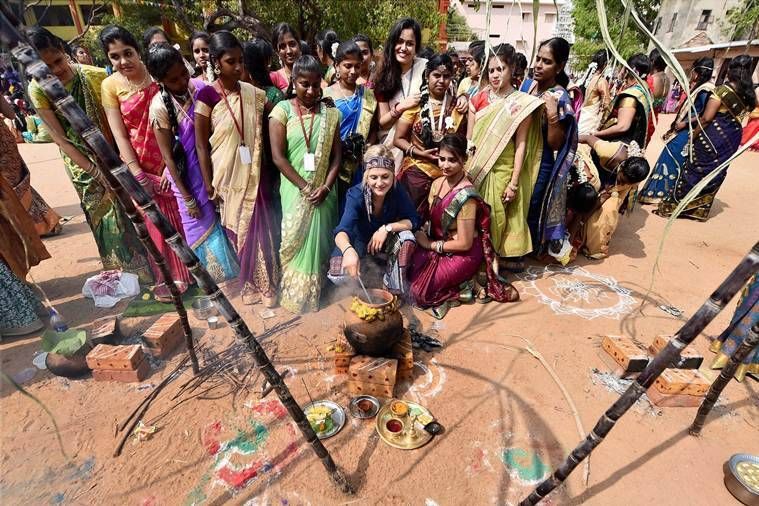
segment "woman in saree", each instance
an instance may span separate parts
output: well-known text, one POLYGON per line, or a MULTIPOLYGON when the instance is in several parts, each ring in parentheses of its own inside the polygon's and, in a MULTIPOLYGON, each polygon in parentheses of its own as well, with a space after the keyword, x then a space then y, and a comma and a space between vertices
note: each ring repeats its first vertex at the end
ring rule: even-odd
POLYGON ((516 261, 532 251, 532 242, 527 221, 527 215, 532 192, 538 173, 542 148, 542 138, 540 128, 540 119, 544 106, 540 99, 516 90, 512 83, 512 74, 515 62, 515 50, 510 44, 502 44, 496 47, 488 59, 486 69, 489 85, 472 98, 467 126, 470 143, 474 150, 467 167, 467 175, 490 209, 490 236, 496 255, 504 261, 503 270, 507 268, 506 261, 516 261))
POLYGON ((407 270, 415 243, 413 232, 419 227, 420 221, 413 204, 405 190, 395 182, 394 164, 390 150, 385 145, 374 145, 367 150, 364 159, 364 170, 362 182, 350 188, 347 196, 345 210, 335 231, 335 248, 332 253, 328 278, 336 284, 343 284, 349 277, 354 278, 360 273, 365 283, 382 284, 392 293, 404 296, 408 295, 407 270), (383 273, 382 279, 373 279, 379 273, 383 273))
MULTIPOLYGON (((466 67, 466 71, 467 75, 460 82, 457 89, 457 95, 466 94, 470 99, 480 90, 481 80, 481 73, 486 65, 485 50, 485 46, 483 41, 475 41, 469 44, 468 52, 470 57, 467 62, 466 67)), ((483 85, 487 83, 487 76, 482 76, 483 85)))
POLYGON ((4 337, 25 335, 42 329, 44 325, 37 314, 42 308, 39 300, 25 282, 29 270, 50 256, 36 231, 35 224, 16 195, 15 191, 5 179, 0 176, 0 252, 0 340, 4 337))
POLYGON ((670 193, 684 165, 687 152, 686 148, 692 129, 698 126, 697 119, 701 116, 715 86, 710 82, 714 66, 713 58, 703 57, 695 61, 689 77, 693 107, 689 108, 686 102, 682 103, 669 130, 664 136, 667 141, 648 181, 639 192, 638 201, 644 204, 658 204, 664 197, 670 193))
POLYGON ((361 49, 354 41, 340 43, 335 53, 336 83, 324 90, 324 96, 332 99, 336 107, 341 113, 340 134, 342 145, 342 162, 337 183, 338 197, 338 215, 342 216, 348 189, 362 178, 361 163, 365 146, 376 141, 376 121, 375 114, 377 107, 377 102, 371 89, 357 83, 362 63, 361 49))
POLYGON ((189 41, 189 45, 193 58, 195 71, 192 77, 198 78, 207 83, 213 82, 215 78, 212 69, 209 65, 209 34, 205 32, 197 31, 191 34, 189 41))
MULTIPOLYGON (((716 339, 711 343, 710 350, 718 354, 711 365, 711 369, 721 369, 727 365, 731 354, 741 345, 753 326, 759 324, 759 274, 755 273, 744 289, 735 312, 727 329, 716 339)), ((748 373, 759 378, 759 347, 755 347, 739 365, 734 375, 737 380, 742 381, 748 373)))
POLYGON ((320 63, 312 56, 302 56, 293 67, 293 85, 295 96, 276 105, 270 114, 269 129, 273 161, 283 176, 280 189, 283 214, 280 253, 282 276, 280 294, 282 307, 297 313, 318 310, 325 269, 332 246, 332 231, 337 221, 337 192, 335 186, 341 161, 341 148, 339 132, 339 112, 320 99, 321 91, 320 63))
POLYGON ((362 57, 362 64, 357 82, 358 85, 362 85, 370 89, 374 89, 375 84, 373 80, 375 67, 373 46, 370 38, 364 34, 356 34, 352 40, 359 46, 362 57))
POLYGON ((609 107, 611 101, 608 82, 604 76, 604 72, 608 61, 606 50, 599 50, 593 56, 582 85, 585 89, 584 96, 584 102, 578 112, 578 135, 588 134, 593 131, 597 130, 609 107))
POLYGON ((194 109, 197 96, 206 85, 199 79, 190 79, 188 70, 185 66, 181 53, 167 44, 155 44, 149 50, 147 56, 147 67, 151 75, 161 86, 160 92, 155 95, 150 106, 150 121, 169 174, 168 178, 178 206, 187 243, 216 282, 222 282, 237 277, 239 270, 238 260, 217 218, 215 207, 206 190, 195 147, 194 109))
POLYGON ((286 92, 291 82, 292 69, 295 62, 301 55, 301 47, 298 36, 294 29, 288 23, 278 23, 272 31, 272 44, 277 52, 281 68, 275 72, 271 72, 271 80, 282 92, 286 92))
POLYGON ((410 296, 416 306, 430 310, 434 318, 442 319, 450 308, 461 301, 472 301, 471 288, 462 293, 461 285, 471 287, 475 276, 480 287, 476 300, 483 303, 492 299, 501 302, 513 302, 519 299, 518 293, 512 285, 500 281, 493 269, 495 254, 490 239, 490 210, 467 177, 465 171, 467 143, 465 137, 453 134, 444 136, 439 145, 439 165, 443 175, 432 183, 428 199, 430 212, 426 230, 416 232, 417 247, 414 253, 409 273, 410 296), (477 276, 484 264, 485 276, 477 276))
MULTIPOLYGON (((555 37, 540 43, 535 61, 533 79, 526 79, 520 90, 542 99, 545 104, 544 114, 542 118, 543 148, 540 166, 531 197, 528 215, 528 223, 533 244, 532 253, 537 256, 547 253, 563 264, 569 261, 569 255, 571 251, 566 224, 566 192, 570 169, 577 146, 577 125, 566 87, 570 81, 564 69, 569 57, 570 45, 564 38, 555 37)), ((523 269, 523 263, 515 261, 510 264, 511 270, 519 271, 523 269)))
POLYGON ((285 98, 284 93, 275 84, 271 79, 272 75, 270 71, 271 63, 273 55, 273 49, 270 43, 265 39, 258 37, 243 43, 243 52, 244 68, 242 80, 260 89, 265 91, 267 104, 267 116, 273 106, 285 98))
MULTIPOLYGON (((572 257, 576 257, 578 252, 582 252, 586 257, 597 260, 608 257, 610 242, 616 229, 628 195, 647 177, 650 167, 637 143, 633 141, 628 145, 618 141, 604 141, 592 136, 584 135, 579 138, 578 154, 575 169, 584 173, 583 180, 590 182, 594 188, 596 197, 589 211, 580 213, 575 217, 570 226, 573 250, 572 257)), ((574 199, 570 189, 570 207, 574 199)))
MULTIPOLYGON (((149 108, 153 98, 159 91, 158 83, 153 82, 140 56, 138 44, 132 35, 125 29, 116 25, 109 25, 100 34, 100 40, 104 51, 116 72, 101 81, 101 98, 106 117, 122 159, 137 180, 154 199, 159 209, 179 233, 184 235, 179 207, 170 186, 162 155, 150 123, 149 108)), ((146 219, 145 223, 151 238, 160 253, 165 259, 179 292, 184 292, 192 281, 189 271, 165 241, 161 233, 151 221, 146 219)), ((149 259, 157 285, 154 291, 155 298, 160 301, 169 301, 171 296, 162 274, 151 258, 149 259)))
POLYGON ((405 154, 397 179, 410 196, 415 205, 420 216, 425 219, 429 210, 428 201, 429 191, 433 180, 439 178, 442 174, 437 164, 437 147, 441 139, 448 133, 455 133, 464 128, 464 116, 460 114, 456 108, 456 98, 450 91, 450 85, 453 74, 453 62, 448 54, 442 53, 433 56, 426 65, 419 104, 405 111, 398 122, 395 131, 395 146, 405 154))
POLYGON ((649 55, 649 61, 651 69, 651 73, 645 78, 653 101, 652 106, 652 117, 653 121, 649 122, 648 132, 649 140, 653 135, 659 114, 663 112, 665 103, 670 90, 670 85, 669 78, 666 74, 666 63, 659 50, 654 48, 649 55))
MULTIPOLYGON (((146 253, 130 220, 112 193, 96 167, 94 154, 66 119, 64 115, 51 104, 37 82, 33 81, 29 86, 29 96, 40 116, 47 126, 62 155, 65 170, 80 200, 80 204, 95 241, 104 270, 119 269, 137 274, 144 284, 152 280, 146 253)), ((36 27, 29 31, 29 39, 37 49, 42 59, 61 82, 79 106, 109 142, 113 142, 111 133, 101 101, 101 86, 106 77, 106 72, 102 68, 70 63, 66 54, 64 42, 43 28, 36 27)))
MULTIPOLYGON (((27 213, 34 219, 36 233, 40 236, 58 235, 62 229, 60 222, 61 217, 52 209, 30 184, 31 175, 18 149, 14 135, 5 123, 0 120, 0 177, 4 178, 12 187, 27 213)), ((13 119, 15 114, 11 105, 4 97, 0 97, 0 117, 13 119)))
MULTIPOLYGON (((759 105, 756 106, 751 112, 747 123, 743 130, 741 141, 741 146, 751 142, 754 137, 759 131, 759 105)), ((757 140, 749 149, 753 151, 759 151, 759 140, 757 140)), ((759 88, 755 88, 755 93, 758 104, 759 104, 759 88)))
MULTIPOLYGON (((692 150, 671 192, 660 203, 656 213, 663 216, 670 216, 688 193, 700 182, 726 161, 738 150, 741 139, 743 118, 758 104, 751 79, 752 69, 751 56, 740 55, 729 62, 725 83, 714 90, 700 119, 700 125, 694 129, 692 150)), ((706 221, 715 197, 726 177, 727 167, 725 167, 686 205, 678 217, 695 219, 701 221, 706 221)))
POLYGON ((335 53, 340 42, 336 32, 331 29, 326 29, 316 34, 315 39, 316 56, 322 65, 323 69, 323 88, 333 84, 336 70, 335 63, 335 53))
POLYGON ((213 200, 218 200, 221 213, 221 224, 234 247, 240 263, 239 277, 243 304, 253 304, 262 299, 267 308, 276 305, 279 270, 275 252, 275 242, 271 229, 273 224, 258 221, 259 210, 264 218, 270 214, 266 203, 259 202, 264 148, 263 124, 266 105, 266 92, 240 80, 244 69, 242 46, 230 31, 219 31, 212 35, 210 41, 210 63, 217 78, 213 85, 204 87, 198 95, 195 107, 195 132, 196 148, 206 190, 213 200))

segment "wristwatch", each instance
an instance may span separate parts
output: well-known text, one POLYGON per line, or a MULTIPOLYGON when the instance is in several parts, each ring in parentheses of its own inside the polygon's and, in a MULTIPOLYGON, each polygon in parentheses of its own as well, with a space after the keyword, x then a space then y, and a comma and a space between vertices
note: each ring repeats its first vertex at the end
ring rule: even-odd
POLYGON ((385 224, 384 227, 385 231, 389 233, 393 231, 392 228, 391 224, 385 224))

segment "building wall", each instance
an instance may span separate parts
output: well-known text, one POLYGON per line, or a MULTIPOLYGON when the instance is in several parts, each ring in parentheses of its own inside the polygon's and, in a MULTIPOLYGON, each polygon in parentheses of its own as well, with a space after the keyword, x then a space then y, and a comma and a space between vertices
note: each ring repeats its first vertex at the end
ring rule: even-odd
MULTIPOLYGON (((490 44, 495 45, 501 43, 510 43, 520 52, 524 53, 528 58, 532 56, 534 31, 533 6, 532 1, 493 0, 490 27, 490 44)), ((466 19, 468 25, 478 39, 484 39, 486 32, 486 2, 480 1, 477 9, 478 2, 474 0, 459 0, 457 9, 466 19)), ((557 10, 553 0, 540 0, 538 17, 537 42, 550 38, 554 35, 558 18, 557 10)), ((563 0, 556 1, 559 7, 565 4, 563 0)))
MULTIPOLYGON (((34 6, 28 10, 25 16, 25 23, 29 26, 38 24, 41 18, 41 25, 63 39, 68 40, 72 39, 80 33, 80 28, 84 28, 89 18, 89 14, 92 4, 91 0, 50 0, 49 5, 46 1, 34 6)), ((113 13, 112 7, 108 5, 101 13, 113 13)))
POLYGON ((726 42, 730 40, 730 33, 723 33, 723 23, 726 11, 739 5, 741 0, 662 0, 658 16, 655 22, 655 35, 667 48, 678 48, 701 32, 705 32, 709 39, 714 43, 726 42), (711 10, 711 17, 705 27, 699 25, 705 10, 711 10))

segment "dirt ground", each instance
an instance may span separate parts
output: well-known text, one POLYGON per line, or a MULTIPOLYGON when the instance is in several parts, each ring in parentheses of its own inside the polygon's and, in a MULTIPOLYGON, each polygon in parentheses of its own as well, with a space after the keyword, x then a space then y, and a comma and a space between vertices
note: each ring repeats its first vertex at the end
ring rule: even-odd
MULTIPOLYGON (((599 355, 602 336, 622 333, 647 344, 658 334, 672 333, 692 314, 759 237, 756 207, 758 153, 747 153, 732 166, 708 222, 678 221, 670 231, 651 293, 647 293, 665 220, 640 207, 622 219, 608 259, 598 262, 580 259, 573 270, 536 264, 516 283, 523 297, 519 303, 460 306, 439 323, 419 311, 413 313, 427 333, 439 336, 445 347, 433 353, 417 351, 414 381, 396 387, 396 396, 422 403, 447 430, 419 450, 405 451, 388 447, 376 434, 373 423, 348 418, 345 429, 324 443, 357 490, 356 496, 344 496, 331 485, 321 465, 287 417, 273 393, 260 401, 261 378, 256 378, 248 394, 214 400, 191 399, 176 406, 170 398, 191 375, 190 370, 168 386, 143 419, 159 429, 148 441, 128 442, 122 455, 114 459, 114 429, 184 356, 181 352, 155 367, 142 385, 61 379, 42 369, 22 384, 55 415, 67 456, 62 456, 51 421, 36 404, 5 384, 0 392, 2 421, 0 495, 4 504, 125 504, 146 505, 203 504, 407 504, 412 505, 517 504, 543 475, 559 464, 580 439, 577 423, 587 432, 618 395, 599 355), (664 303, 683 310, 679 319, 658 308, 664 303)), ((731 383, 698 439, 686 433, 697 408, 655 408, 643 400, 633 407, 591 457, 587 486, 582 464, 545 504, 633 505, 656 504, 722 505, 737 504, 723 485, 722 465, 733 453, 759 453, 759 383, 749 380, 731 383)), ((63 235, 44 241, 53 257, 32 270, 33 277, 71 326, 83 326, 102 316, 123 312, 126 301, 109 310, 98 309, 80 294, 85 279, 101 269, 94 242, 54 145, 20 146, 32 172, 32 184, 61 215, 73 216, 63 235)), ((286 381, 301 405, 313 398, 328 398, 347 406, 346 376, 333 374, 330 353, 347 298, 302 318, 300 326, 263 343, 279 372, 290 369, 286 381)), ((39 335, 0 342, 0 358, 4 372, 22 379, 40 345, 39 335)), ((228 325, 212 332, 191 316, 198 342, 219 352, 234 341, 228 325)), ((252 330, 259 332, 290 316, 277 308, 275 318, 261 319, 262 305, 244 307, 237 296, 233 300, 252 330)), ((720 334, 735 309, 734 300, 694 343, 709 364, 708 337, 720 334)), ((156 318, 124 318, 121 331, 134 338, 156 318)), ((662 144, 658 140, 649 149, 649 160, 655 161, 662 144)), ((717 375, 703 367, 710 380, 717 375)))

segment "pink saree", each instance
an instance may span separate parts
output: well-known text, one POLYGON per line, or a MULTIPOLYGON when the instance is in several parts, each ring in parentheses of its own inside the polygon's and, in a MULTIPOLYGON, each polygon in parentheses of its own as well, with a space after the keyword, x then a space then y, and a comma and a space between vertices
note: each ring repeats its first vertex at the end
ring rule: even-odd
MULTIPOLYGON (((160 191, 160 181, 164 172, 165 166, 157 141, 152 129, 149 117, 149 106, 154 96, 160 91, 157 83, 153 82, 149 86, 138 91, 125 100, 120 102, 120 110, 129 136, 130 142, 137 156, 137 161, 152 184, 154 194, 153 197, 160 211, 164 214, 175 229, 184 236, 184 232, 177 202, 171 189, 165 192, 160 191)), ((147 218, 145 222, 151 239, 157 247, 161 255, 166 259, 168 266, 175 281, 184 283, 185 287, 191 283, 192 277, 187 269, 166 243, 158 230, 147 218)), ((153 259, 148 257, 157 284, 164 284, 164 279, 153 259)))

